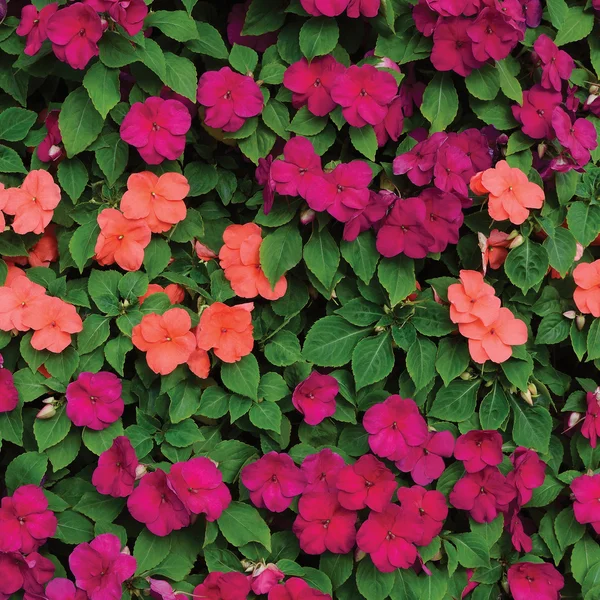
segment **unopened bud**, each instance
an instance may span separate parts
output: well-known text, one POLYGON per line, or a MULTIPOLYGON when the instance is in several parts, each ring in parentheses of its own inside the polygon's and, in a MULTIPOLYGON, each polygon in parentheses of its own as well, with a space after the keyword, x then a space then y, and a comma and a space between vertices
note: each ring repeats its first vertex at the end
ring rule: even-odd
POLYGON ((49 150, 48 154, 51 160, 54 161, 58 159, 61 155, 62 151, 60 147, 55 145, 52 145, 49 150))
POLYGON ((582 315, 578 315, 575 320, 577 329, 580 331, 584 328, 585 324, 585 317, 582 315))
POLYGON ((255 567, 255 563, 244 558, 241 562, 242 567, 244 568, 245 572, 249 572, 253 571, 255 567))
POLYGON ((300 221, 303 225, 307 225, 314 221, 316 216, 316 212, 312 209, 308 208, 308 209, 303 210, 300 215, 300 221))
POLYGON ((397 63, 391 59, 387 57, 382 57, 379 62, 375 66, 378 68, 384 68, 396 71, 400 74, 401 70, 397 63))
POLYGON ((357 548, 356 549, 354 554, 355 560, 355 562, 359 562, 366 557, 366 553, 363 551, 357 548))
POLYGON ((521 397, 528 405, 533 406, 533 401, 531 393, 528 389, 524 392, 520 392, 521 397))
POLYGON ((135 474, 135 480, 139 480, 148 472, 147 469, 146 465, 140 464, 136 467, 135 474))
POLYGON ((517 390, 516 386, 512 385, 511 386, 508 391, 509 391, 510 394, 516 394, 517 390))
POLYGON ((465 381, 469 381, 469 380, 473 379, 473 375, 469 372, 467 371, 465 371, 459 375, 460 379, 464 380, 465 381))
POLYGON ((52 396, 42 400, 43 404, 54 404, 56 401, 54 397, 52 396))
POLYGON ((508 583, 508 581, 506 577, 503 577, 501 581, 501 585, 505 593, 508 594, 510 593, 510 587, 508 583))
POLYGON ((502 134, 497 137, 497 142, 499 145, 504 146, 508 144, 508 138, 507 134, 502 134))
POLYGON ((596 84, 591 84, 588 91, 589 91, 589 94, 596 95, 598 95, 600 92, 600 85, 596 84))
POLYGON ((528 390, 531 392, 532 396, 532 397, 536 397, 539 395, 537 389, 537 388, 534 383, 529 383, 528 386, 528 390))
POLYGON ((55 416, 56 412, 55 406, 50 404, 46 404, 37 414, 35 418, 43 420, 49 419, 55 416))
POLYGON ((520 246, 524 243, 524 239, 522 235, 518 234, 514 239, 509 245, 509 249, 514 249, 520 246))
POLYGON ((568 427, 571 428, 575 426, 580 421, 582 416, 581 413, 576 412, 572 412, 569 417, 568 420, 568 427))
POLYGON ((374 328, 374 332, 380 334, 378 333, 383 333, 385 331, 385 327, 381 326, 377 326, 374 328))
POLYGON ((430 559, 433 561, 440 561, 442 558, 442 554, 441 550, 437 550, 439 551, 430 559))
POLYGON ((129 301, 126 299, 125 299, 122 304, 125 309, 129 307, 130 305, 129 301))
POLYGON ((540 144, 539 142, 537 149, 538 156, 541 160, 542 159, 546 152, 547 148, 547 146, 545 142, 541 142, 540 144))
POLYGON ((563 314, 564 317, 570 320, 574 320, 575 319, 577 315, 575 311, 573 310, 568 310, 570 311, 565 311, 563 314))
POLYGON ((105 18, 101 16, 100 19, 101 24, 102 32, 105 32, 108 28, 109 24, 106 18, 105 18))
POLYGON ((430 425, 429 424, 427 428, 428 432, 433 433, 437 432, 436 428, 430 425))
POLYGON ((506 239, 508 241, 513 240, 519 235, 520 235, 518 230, 512 230, 508 235, 506 239))
POLYGON ((127 555, 131 555, 131 552, 128 546, 126 546, 122 549, 121 553, 127 555))
POLYGON ((596 398, 596 400, 600 402, 600 387, 597 387, 595 391, 593 392, 596 398))

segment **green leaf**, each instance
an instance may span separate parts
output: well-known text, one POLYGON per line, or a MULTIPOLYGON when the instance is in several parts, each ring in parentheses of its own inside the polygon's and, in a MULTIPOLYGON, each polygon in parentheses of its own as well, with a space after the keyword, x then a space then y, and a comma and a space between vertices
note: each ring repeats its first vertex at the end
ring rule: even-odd
POLYGON ((389 333, 385 332, 375 336, 370 337, 360 340, 354 349, 352 356, 352 368, 355 378, 357 390, 371 384, 382 380, 390 374, 394 365, 394 356, 391 337, 389 333))
POLYGON ((587 573, 593 565, 600 562, 600 546, 588 535, 584 535, 574 546, 571 557, 571 571, 574 579, 581 585, 583 582, 587 573))
POLYGON ((470 94, 481 100, 490 101, 495 99, 500 88, 499 72, 492 64, 486 64, 482 68, 473 70, 465 79, 466 86, 470 94))
POLYGON ((62 160, 57 169, 58 178, 60 185, 73 201, 75 204, 80 197, 88 183, 89 177, 87 169, 83 163, 77 158, 62 160))
POLYGON ((510 251, 504 266, 507 275, 511 282, 525 293, 542 281, 548 269, 549 263, 548 254, 543 246, 530 241, 527 237, 523 244, 515 249, 510 251))
POLYGON ((144 23, 146 28, 153 27, 158 29, 167 36, 179 42, 185 42, 198 39, 199 33, 195 25, 195 21, 189 17, 185 11, 177 10, 161 10, 154 12, 150 12, 146 18, 144 23))
POLYGON ((583 7, 576 6, 569 8, 564 19, 558 27, 558 33, 554 41, 557 46, 560 46, 586 38, 591 34, 594 24, 594 14, 584 12, 583 7))
POLYGON ((70 158, 83 151, 96 139, 102 130, 104 123, 103 117, 96 109, 85 88, 82 85, 69 94, 63 103, 59 116, 59 127, 62 134, 62 140, 68 156, 70 158))
POLYGON ((510 135, 507 147, 507 156, 531 148, 536 141, 523 134, 520 130, 510 135))
POLYGON ((167 241, 161 238, 154 238, 145 249, 144 256, 144 267, 150 281, 154 279, 165 270, 168 265, 171 258, 171 250, 167 241))
POLYGON ((558 542, 562 550, 563 550, 579 541, 583 537, 586 528, 584 524, 577 522, 572 507, 570 506, 560 512, 554 521, 555 534, 558 542))
POLYGON ((96 62, 86 73, 83 80, 83 84, 94 106, 104 120, 112 108, 114 108, 121 99, 119 77, 119 70, 106 67, 102 62, 96 62))
POLYGON ((305 246, 303 251, 303 255, 306 266, 328 290, 331 286, 340 261, 340 253, 337 245, 326 227, 321 230, 315 228, 308 242, 305 246))
POLYGON ((302 26, 299 39, 300 47, 303 55, 310 61, 315 57, 329 54, 337 46, 339 35, 339 29, 336 20, 324 16, 320 17, 313 17, 307 20, 302 26))
POLYGON ((543 317, 539 325, 536 337, 535 344, 553 344, 561 342, 568 337, 570 328, 570 322, 560 313, 552 313, 544 317, 543 317))
POLYGON ((518 80, 510 71, 506 61, 509 59, 505 59, 496 63, 496 67, 499 74, 499 80, 500 86, 505 96, 515 101, 521 105, 523 101, 523 92, 520 84, 518 80))
MULTIPOLYGON (((556 190, 560 205, 566 205, 574 196, 580 179, 580 175, 576 170, 572 170, 565 173, 557 172, 555 176, 556 182, 556 190)), ((562 229, 560 227, 557 231, 562 229)), ((568 231, 565 228, 564 231, 568 231)))
POLYGON ((257 451, 254 447, 235 440, 226 440, 218 443, 209 453, 209 457, 213 460, 219 463, 219 468, 223 474, 224 482, 231 483, 237 479, 240 471, 243 466, 252 459, 258 458, 257 451))
POLYGON ((461 422, 470 418, 474 414, 477 398, 477 394, 480 384, 478 378, 471 381, 456 380, 452 382, 447 386, 440 389, 437 393, 429 414, 437 418, 454 422, 461 422))
POLYGON ((187 43, 188 48, 197 53, 213 57, 219 59, 228 59, 229 53, 221 36, 217 29, 205 22, 195 21, 197 32, 197 38, 192 40, 187 43))
MULTIPOLYGON (((344 259, 352 268, 354 272, 365 284, 369 284, 375 272, 380 256, 376 248, 375 237, 370 230, 359 235, 354 241, 350 242, 342 240, 340 247, 341 253, 344 259)), ((393 288, 400 287, 395 284, 393 288)))
MULTIPOLYGON (((106 66, 110 68, 120 68, 130 64, 138 60, 136 49, 128 39, 116 32, 106 31, 102 36, 98 44, 99 48, 99 57, 101 62, 106 66)), ((142 45, 138 48, 143 50, 142 45)))
POLYGON ((171 541, 169 537, 160 537, 153 534, 145 527, 136 540, 133 550, 133 555, 137 562, 136 574, 140 575, 150 571, 164 560, 169 553, 171 545, 171 541))
POLYGON ((303 106, 296 114, 292 120, 289 129, 296 134, 306 136, 312 136, 321 132, 327 124, 327 118, 316 116, 309 112, 307 107, 303 106))
POLYGON ((244 75, 247 75, 254 72, 258 63, 258 54, 252 49, 248 47, 236 44, 233 44, 233 47, 229 55, 229 62, 232 67, 244 75))
POLYGON ((178 448, 184 448, 204 439, 204 438, 197 425, 194 421, 190 419, 170 426, 169 427, 165 434, 165 438, 168 443, 178 448))
POLYGON ((5 140, 11 142, 23 140, 27 135, 38 117, 35 112, 16 107, 5 108, 0 113, 0 140, 5 140))
POLYGON ((69 346, 59 354, 50 354, 45 363, 45 367, 51 375, 62 383, 67 384, 76 370, 79 364, 79 355, 75 349, 71 346, 69 346))
POLYGON ((573 234, 575 238, 582 246, 587 247, 597 236, 600 229, 600 206, 579 201, 570 205, 567 215, 567 222, 569 231, 573 234))
POLYGON ((285 21, 286 14, 284 10, 287 3, 283 0, 253 0, 247 11, 243 27, 242 34, 245 35, 258 36, 267 33, 279 30, 285 21))
POLYGON ((414 260, 409 258, 404 255, 399 255, 393 258, 382 258, 379 264, 378 273, 379 281, 388 293, 390 300, 390 304, 392 308, 405 299, 416 290, 416 283, 414 267, 414 260))
POLYGON ((106 342, 110 334, 110 319, 104 316, 95 314, 90 314, 83 323, 83 328, 82 332, 78 334, 77 343, 78 349, 80 354, 86 354, 94 350, 106 342))
POLYGON ((458 111, 458 96, 450 75, 446 73, 437 73, 428 85, 423 95, 423 102, 421 106, 421 111, 423 115, 431 124, 430 133, 444 131, 453 121, 458 111))
MULTIPOLYGON (((171 401, 169 409, 169 416, 172 423, 178 423, 192 416, 198 410, 201 405, 201 390, 195 380, 187 379, 177 384, 173 389, 168 392, 171 401)), ((204 393, 208 391, 209 387, 204 393)))
POLYGON ((504 390, 498 381, 495 380, 488 394, 483 399, 480 406, 479 415, 482 429, 489 430, 498 430, 508 416, 510 409, 508 399, 504 390))
POLYGON ((96 161, 106 178, 109 186, 113 186, 119 177, 122 175, 126 168, 129 155, 129 146, 121 139, 119 134, 115 133, 111 133, 101 139, 106 142, 106 147, 98 148, 95 152, 96 161))
POLYGON ((256 509, 248 504, 240 502, 233 501, 217 521, 222 534, 233 546, 240 547, 251 542, 257 542, 261 544, 270 552, 271 546, 271 538, 269 528, 256 509))
POLYGON ((91 541, 94 536, 94 528, 92 522, 82 515, 74 511, 68 510, 57 514, 57 529, 54 537, 64 542, 64 543, 73 545, 91 541))
POLYGON ((273 287, 283 275, 300 261, 302 257, 302 239, 299 233, 297 226, 292 223, 277 229, 265 237, 260 247, 260 259, 261 267, 273 287))
POLYGON ((164 55, 166 66, 166 73, 165 82, 172 90, 194 102, 196 101, 197 78, 196 68, 193 63, 188 59, 174 54, 167 51, 164 55))
POLYGON ((104 522, 109 523, 113 521, 117 518, 125 504, 125 500, 120 498, 114 498, 110 496, 102 495, 94 491, 85 493, 74 507, 75 510, 86 516, 96 522, 104 522))
POLYGON ((416 390, 422 390, 435 376, 435 360, 437 349, 436 345, 430 340, 421 336, 417 336, 415 341, 409 348, 406 358, 406 366, 409 374, 415 385, 416 390))
POLYGON ((600 319, 597 318, 592 321, 592 324, 589 330, 587 338, 587 342, 588 360, 594 360, 600 358, 600 319))
POLYGON ((468 367, 470 360, 470 356, 467 344, 462 340, 446 337, 440 340, 435 361, 435 368, 442 378, 446 386, 464 372, 468 367))
POLYGON ((288 366, 302 360, 300 344, 297 336, 289 331, 284 330, 279 332, 269 341, 264 350, 265 356, 270 363, 276 366, 288 366))
POLYGON ((263 122, 273 131, 283 139, 288 140, 290 136, 288 130, 290 123, 289 111, 286 105, 272 98, 265 106, 262 113, 263 122))
MULTIPOLYGON (((152 38, 145 38, 144 46, 138 46, 135 51, 138 58, 141 62, 158 76, 162 81, 166 81, 166 63, 164 54, 160 46, 152 38)), ((207 24, 202 24, 206 26, 211 27, 207 24)))
POLYGON ((466 568, 490 567, 490 560, 489 549, 483 539, 478 534, 472 533, 466 533, 457 535, 450 535, 449 538, 456 547, 458 554, 458 560, 461 565, 466 568))
POLYGON ((95 454, 99 455, 110 448, 115 438, 123 435, 124 432, 121 420, 118 420, 105 429, 99 431, 95 431, 88 428, 83 429, 82 440, 85 446, 95 454))
POLYGON ((491 102, 471 97, 469 101, 471 108, 476 115, 485 123, 492 125, 501 130, 506 130, 514 128, 518 125, 511 111, 510 103, 501 101, 491 102))
POLYGON ((34 435, 38 445, 38 449, 40 453, 62 441, 67 435, 71 428, 71 420, 66 416, 66 412, 64 406, 57 409, 56 415, 49 419, 35 419, 33 426, 34 435))
POLYGON ((72 429, 69 433, 62 441, 46 450, 45 453, 48 457, 52 465, 55 472, 71 464, 75 459, 78 456, 81 444, 81 434, 77 429, 72 429))
POLYGON ((433 336, 438 337, 448 334, 455 330, 456 325, 451 322, 448 308, 437 303, 432 300, 427 300, 416 305, 414 315, 411 319, 411 323, 419 333, 429 337, 433 336))
POLYGON ((250 409, 249 416, 251 423, 260 429, 273 431, 278 434, 280 433, 281 429, 282 413, 278 405, 274 402, 267 401, 263 401, 258 403, 254 403, 250 409))
POLYGON ((28 173, 24 166, 22 160, 15 150, 12 149, 5 146, 0 145, 0 173, 28 173))
POLYGON ((565 0, 547 0, 547 6, 550 19, 552 24, 557 30, 560 29, 566 18, 569 10, 569 8, 565 0))
POLYGON ((530 448, 535 450, 541 454, 547 453, 552 429, 552 419, 550 414, 547 409, 537 405, 531 407, 522 402, 517 401, 511 397, 510 401, 513 409, 514 419, 513 432, 513 439, 516 444, 530 448))
POLYGON ((19 455, 8 464, 5 475, 5 484, 10 494, 17 488, 24 485, 31 484, 39 486, 46 472, 48 464, 48 459, 46 456, 36 452, 27 452, 19 455))
POLYGON ((364 558, 358 565, 356 576, 356 582, 358 589, 362 596, 368 600, 385 600, 390 594, 394 585, 394 573, 383 573, 374 565, 370 558, 364 558))
POLYGON ((221 377, 224 385, 233 392, 257 400, 258 398, 258 388, 260 377, 258 362, 253 354, 249 354, 238 361, 234 363, 223 363, 221 369, 221 377))
POLYGON ((323 572, 330 580, 332 585, 332 589, 335 590, 345 583, 349 579, 352 574, 354 565, 353 558, 351 553, 345 554, 335 554, 327 552, 321 555, 319 565, 319 570, 323 572))
POLYGON ((559 227, 554 230, 553 235, 549 235, 543 243, 543 247, 546 249, 548 256, 550 265, 560 273, 561 277, 565 277, 572 265, 577 251, 577 243, 572 233, 567 228, 559 227))

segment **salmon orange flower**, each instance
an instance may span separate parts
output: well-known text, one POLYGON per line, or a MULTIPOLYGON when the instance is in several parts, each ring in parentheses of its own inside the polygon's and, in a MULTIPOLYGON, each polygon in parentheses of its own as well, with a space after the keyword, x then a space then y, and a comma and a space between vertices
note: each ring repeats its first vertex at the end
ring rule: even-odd
POLYGON ((255 306, 252 302, 231 307, 217 301, 205 309, 201 316, 199 325, 197 329, 197 348, 207 351, 212 349, 217 357, 224 362, 233 363, 238 361, 245 356, 251 353, 254 344, 251 312, 255 306))
POLYGON ((500 308, 496 320, 486 326, 480 319, 470 323, 463 323, 459 324, 460 333, 468 339, 468 345, 471 357, 476 363, 483 363, 489 360, 495 363, 501 363, 509 359, 512 354, 512 346, 525 344, 528 336, 526 324, 515 317, 508 308, 500 308))
POLYGON ((191 330, 191 319, 186 310, 179 308, 172 308, 162 315, 156 314, 145 314, 141 322, 132 329, 132 341, 135 347, 146 352, 146 358, 149 368, 154 372, 161 375, 166 375, 174 371, 177 366, 186 363, 196 347, 196 341, 191 330))
POLYGON ((600 317, 600 259, 590 263, 581 263, 573 270, 573 277, 577 287, 574 292, 574 300, 579 310, 585 314, 591 314, 595 317, 600 317))
POLYGON ((42 234, 51 221, 56 207, 60 203, 61 193, 59 186, 57 186, 51 174, 43 170, 33 170, 26 176, 20 188, 7 188, 2 195, 6 194, 6 202, 2 210, 6 213, 15 217, 12 226, 13 230, 19 234, 33 233, 42 234))
POLYGON ((8 199, 8 195, 6 193, 4 184, 0 183, 0 232, 4 231, 6 224, 4 213, 2 212, 5 208, 8 199))
POLYGON ((47 350, 53 353, 61 353, 71 342, 71 335, 82 331, 83 327, 82 321, 74 306, 56 297, 42 296, 28 306, 23 312, 22 321, 27 328, 35 330, 30 343, 37 351, 47 350))
POLYGON ((140 269, 144 258, 144 250, 150 242, 152 233, 146 222, 141 219, 132 220, 128 219, 118 210, 109 208, 101 211, 97 218, 101 230, 95 247, 95 258, 100 265, 110 265, 115 263, 125 270, 130 271, 136 271, 140 269))
POLYGON ((197 376, 202 379, 206 379, 208 377, 211 365, 209 356, 206 350, 199 348, 197 348, 190 356, 187 363, 191 371, 197 376))
POLYGON ((490 285, 485 283, 482 274, 476 271, 466 270, 460 270, 460 283, 449 285, 448 290, 448 299, 450 303, 450 317, 453 323, 472 323, 480 320, 484 326, 488 326, 497 319, 501 303, 499 298, 495 296, 495 289, 490 285))
POLYGON ((259 295, 268 300, 276 300, 284 296, 287 289, 287 282, 284 276, 279 279, 274 288, 272 288, 260 265, 260 247, 262 243, 261 228, 252 222, 244 225, 231 225, 226 228, 223 235, 224 244, 219 253, 220 265, 224 270, 225 277, 229 281, 234 292, 242 298, 254 298, 259 295))
POLYGON ((144 219, 153 233, 161 233, 167 231, 174 225, 185 219, 186 215, 186 206, 183 200, 190 191, 190 187, 185 176, 178 173, 165 173, 159 177, 153 173, 147 171, 130 175, 127 182, 127 192, 123 195, 120 205, 121 210, 127 219, 144 219))
POLYGON ((213 259, 217 258, 217 254, 207 246, 196 240, 194 247, 196 254, 198 258, 201 262, 208 262, 213 259))
POLYGON ((140 305, 150 296, 157 293, 165 293, 169 298, 171 304, 179 304, 185 299, 185 291, 183 287, 177 284, 169 284, 164 288, 158 284, 149 284, 146 293, 138 298, 140 305))
POLYGON ((47 267, 59 258, 58 243, 55 231, 55 226, 51 223, 45 230, 43 235, 28 253, 28 261, 31 267, 47 267))
POLYGON ((23 323, 23 315, 25 310, 38 299, 46 295, 46 290, 40 285, 29 280, 18 267, 11 267, 7 279, 7 285, 0 287, 0 330, 9 331, 15 329, 19 331, 26 331, 30 328, 23 323))
POLYGON ((485 276, 488 266, 494 270, 501 268, 505 261, 508 255, 508 249, 514 239, 511 235, 493 228, 488 239, 484 234, 479 231, 478 238, 479 247, 482 253, 483 273, 485 276))

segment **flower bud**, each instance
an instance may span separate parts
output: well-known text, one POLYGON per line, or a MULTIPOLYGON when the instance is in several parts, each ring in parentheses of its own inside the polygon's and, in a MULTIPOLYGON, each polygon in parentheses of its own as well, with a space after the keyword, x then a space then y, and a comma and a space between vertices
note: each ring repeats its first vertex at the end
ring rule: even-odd
POLYGON ((577 316, 575 311, 573 310, 568 310, 570 311, 565 311, 563 314, 564 317, 570 320, 574 320, 576 317, 577 316))
POLYGON ((531 393, 533 398, 539 396, 537 389, 537 388, 534 383, 529 383, 528 385, 528 389, 531 393))
POLYGON ((262 562, 256 565, 252 574, 251 581, 251 587, 253 592, 258 595, 268 594, 272 588, 285 578, 285 574, 273 563, 266 564, 262 562))
POLYGON ((363 551, 356 547, 354 555, 355 561, 357 563, 359 562, 366 557, 367 554, 363 551))
POLYGON ((528 389, 524 392, 520 392, 521 397, 528 405, 533 406, 533 401, 531 393, 528 389))
POLYGON ((129 555, 130 557, 131 553, 131 552, 128 546, 125 546, 121 551, 122 554, 129 555))
POLYGON ((427 430, 429 430, 427 431, 431 433, 433 432, 437 432, 437 431, 434 426, 428 425, 427 430))
POLYGON ((463 381, 468 381, 472 379, 473 379, 473 375, 468 371, 465 371, 459 375, 460 379, 465 380, 463 381))
POLYGON ((54 404, 56 401, 56 399, 52 396, 42 400, 43 404, 54 404))
POLYGON ((108 20, 102 16, 100 16, 100 20, 101 24, 102 32, 104 32, 108 29, 109 25, 108 20))
POLYGON ((497 143, 502 146, 504 146, 508 144, 508 139, 509 141, 508 135, 503 133, 504 134, 500 134, 497 138, 497 143))
POLYGON ((595 397, 596 397, 596 400, 600 402, 600 387, 597 387, 595 391, 593 392, 595 397))
POLYGON ((591 84, 588 91, 589 91, 589 94, 596 95, 598 95, 600 92, 600 85, 598 84, 591 84))
POLYGON ((580 420, 582 416, 581 413, 576 412, 572 412, 569 416, 568 421, 568 427, 569 429, 575 426, 580 420))
POLYGON ((51 404, 47 404, 37 413, 36 418, 43 420, 49 419, 55 416, 56 412, 55 406, 51 404))
POLYGON ((600 97, 599 95, 595 94, 590 94, 586 100, 585 105, 588 106, 594 103, 597 98, 600 97))
POLYGON ((254 570, 256 566, 256 564, 250 560, 244 559, 241 561, 242 568, 243 567, 245 572, 250 572, 254 570))
POLYGON ((48 154, 51 160, 54 161, 58 159, 61 155, 62 151, 60 147, 55 145, 52 145, 49 150, 48 154))
POLYGON ((538 156, 541 160, 545 154, 547 149, 547 145, 545 142, 541 142, 540 144, 539 142, 537 149, 538 156))
POLYGON ((314 221, 316 217, 316 213, 313 209, 307 208, 300 213, 300 221, 303 225, 307 225, 314 221))
POLYGON ((377 334, 382 333, 385 331, 385 327, 381 326, 377 326, 375 327, 374 328, 374 332, 377 333, 377 334))
POLYGON ((583 315, 578 315, 575 320, 577 329, 580 331, 584 328, 585 324, 585 316, 583 315))
POLYGON ((135 480, 139 480, 148 472, 147 469, 146 465, 140 464, 136 467, 135 474, 135 480))
POLYGON ((509 245, 509 249, 514 249, 518 247, 524 243, 524 239, 522 235, 518 234, 514 239, 509 245))
POLYGON ((383 68, 393 70, 399 73, 401 72, 399 65, 391 59, 387 57, 382 57, 378 63, 374 66, 379 69, 383 68))

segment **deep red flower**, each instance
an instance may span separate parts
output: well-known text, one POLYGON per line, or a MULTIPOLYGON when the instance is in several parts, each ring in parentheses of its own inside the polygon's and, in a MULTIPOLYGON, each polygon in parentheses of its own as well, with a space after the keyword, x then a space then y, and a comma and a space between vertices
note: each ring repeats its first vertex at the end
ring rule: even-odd
POLYGON ((443 132, 437 132, 427 139, 418 143, 409 151, 396 157, 393 162, 393 171, 395 175, 406 174, 412 183, 418 186, 423 186, 429 184, 433 177, 433 171, 437 156, 438 150, 447 138, 447 134, 443 132))
POLYGON ((326 375, 313 371, 307 378, 296 386, 292 396, 292 402, 294 406, 304 417, 304 421, 309 425, 314 426, 319 424, 326 418, 332 416, 336 410, 336 404, 335 399, 339 391, 339 385, 337 380, 331 375, 326 375))
POLYGON ((560 93, 562 87, 562 80, 568 81, 575 66, 574 61, 568 53, 559 49, 553 41, 546 34, 541 34, 535 42, 533 47, 542 64, 542 73, 541 86, 547 89, 553 89, 560 93))
POLYGON ((510 458, 514 470, 507 474, 507 481, 514 486, 517 492, 517 501, 520 506, 527 504, 532 498, 533 490, 543 485, 545 479, 546 463, 540 459, 536 451, 519 446, 511 455, 510 458))
POLYGON ((476 59, 473 54, 472 41, 467 32, 472 25, 472 21, 459 17, 441 18, 433 33, 433 47, 430 60, 437 71, 453 71, 464 77, 468 76, 473 70, 482 67, 482 62, 476 59))
POLYGON ((594 124, 586 119, 578 118, 573 122, 570 116, 561 108, 558 106, 553 110, 552 117, 552 126, 560 143, 569 150, 571 154, 580 166, 585 166, 591 159, 590 150, 596 149, 598 145, 597 137, 598 137, 594 124))
POLYGON ((389 208, 398 198, 395 194, 386 190, 382 190, 378 193, 371 190, 369 192, 369 202, 365 208, 351 219, 344 224, 343 240, 348 241, 352 241, 356 239, 360 233, 372 228, 378 230, 387 213, 389 208))
POLYGON ((473 430, 460 436, 456 441, 454 455, 457 460, 462 460, 467 473, 474 473, 482 470, 488 466, 495 466, 500 464, 503 459, 502 446, 502 436, 496 431, 482 430, 473 430))
POLYGON ((522 132, 535 139, 553 139, 555 135, 552 125, 552 120, 553 110, 561 103, 562 97, 560 93, 544 89, 541 85, 537 84, 530 89, 523 92, 523 106, 515 105, 512 106, 513 117, 522 124, 522 132))
POLYGON ((406 511, 409 520, 412 526, 416 529, 423 532, 421 537, 416 543, 420 546, 428 545, 441 531, 445 520, 448 514, 448 507, 444 495, 440 492, 436 490, 428 490, 419 486, 414 486, 410 487, 399 487, 397 494, 398 498, 401 503, 402 509, 406 511))
POLYGON ((47 558, 34 551, 25 557, 20 553, 6 553, 0 552, 0 572, 2 576, 0 580, 0 600, 9 600, 14 597, 13 594, 21 589, 25 591, 23 600, 38 600, 45 597, 44 584, 51 580, 55 571, 54 564, 47 558))
POLYGON ((335 491, 337 478, 340 472, 345 466, 344 459, 338 454, 327 448, 326 448, 317 453, 306 456, 301 465, 301 470, 305 477, 307 484, 304 493, 325 493, 331 491, 335 491))
POLYGON ((410 472, 414 482, 419 485, 427 485, 440 477, 446 467, 442 457, 451 457, 453 453, 455 441, 451 432, 447 431, 430 432, 427 439, 422 445, 410 447, 406 456, 401 460, 396 462, 396 467, 401 471, 405 473, 410 472))
POLYGON ((564 586, 564 578, 555 567, 547 563, 538 563, 522 562, 511 565, 508 571, 508 583, 513 600, 560 600, 560 591, 564 586))
POLYGON ((475 59, 484 62, 490 58, 497 61, 506 58, 519 41, 523 38, 523 33, 514 27, 502 13, 491 7, 485 7, 478 15, 476 21, 468 28, 468 35, 473 43, 472 48, 475 59))

